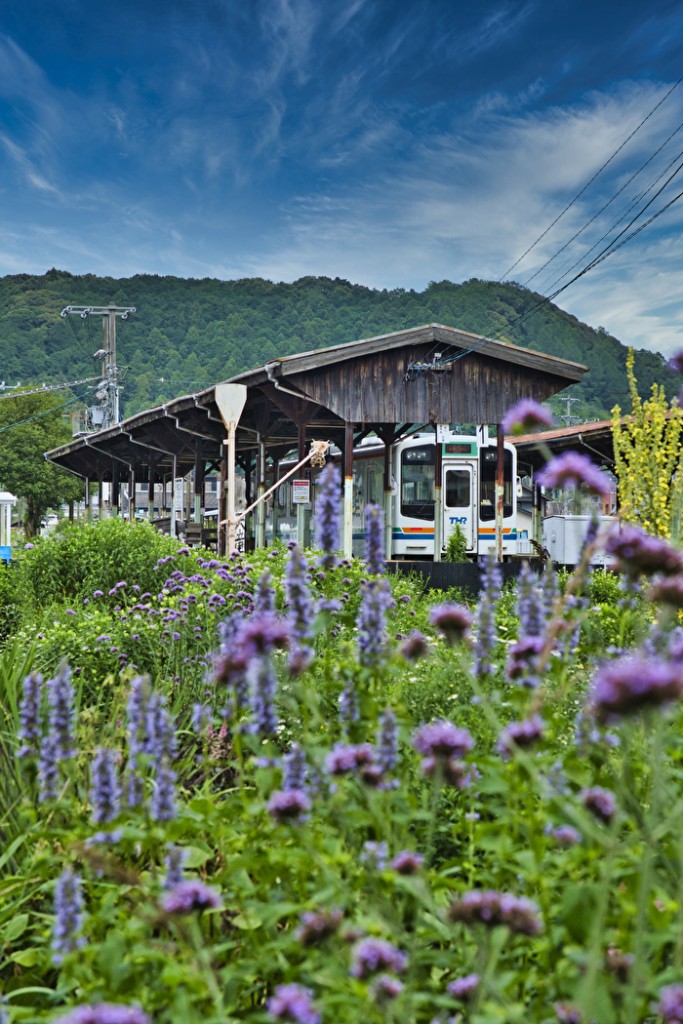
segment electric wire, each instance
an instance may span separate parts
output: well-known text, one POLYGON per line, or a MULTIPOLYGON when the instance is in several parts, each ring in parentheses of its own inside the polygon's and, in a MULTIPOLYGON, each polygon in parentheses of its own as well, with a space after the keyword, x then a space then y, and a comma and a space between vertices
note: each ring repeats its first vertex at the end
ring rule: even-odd
MULTIPOLYGON (((25 425, 49 415, 53 414, 61 410, 74 403, 83 401, 85 395, 75 395, 63 402, 48 409, 42 410, 27 417, 22 420, 15 421, 0 427, 0 434, 8 431, 19 426, 25 425)), ((86 390, 95 390, 93 386, 86 390)))
MULTIPOLYGON (((571 265, 559 268, 562 272, 544 290, 552 290, 560 284, 562 280, 596 249, 610 234, 652 190, 677 161, 683 157, 682 149, 651 182, 636 196, 617 219, 613 221, 603 234, 576 260, 571 265)), ((648 208, 646 205, 641 212, 648 208)), ((631 223, 635 222, 636 216, 631 223)))
POLYGON ((48 393, 55 391, 67 389, 95 381, 101 382, 101 378, 94 376, 55 385, 44 385, 30 389, 18 391, 13 389, 12 394, 0 394, 0 401, 12 398, 20 398, 35 394, 48 393))
MULTIPOLYGON (((537 270, 522 283, 525 288, 540 274, 606 210, 662 151, 671 140, 683 127, 682 121, 658 148, 631 176, 588 221, 537 270)), ((682 150, 679 156, 683 155, 682 150)))
MULTIPOLYGON (((578 273, 562 286, 549 295, 543 298, 532 307, 513 321, 509 326, 518 326, 524 323, 535 312, 547 303, 552 301, 572 284, 617 251, 654 221, 679 200, 683 197, 682 190, 646 221, 623 239, 618 245, 614 243, 635 223, 637 217, 633 219, 606 248, 578 273)), ((679 172, 683 167, 682 162, 675 173, 679 172)), ((639 218, 644 211, 640 211, 639 218)), ((655 196, 648 205, 654 200, 655 196)))
POLYGON ((498 281, 503 281, 510 273, 539 243, 587 190, 590 186, 609 165, 640 129, 653 115, 656 111, 668 98, 683 80, 683 76, 677 80, 666 93, 604 163, 550 224, 522 255, 517 258, 498 281))

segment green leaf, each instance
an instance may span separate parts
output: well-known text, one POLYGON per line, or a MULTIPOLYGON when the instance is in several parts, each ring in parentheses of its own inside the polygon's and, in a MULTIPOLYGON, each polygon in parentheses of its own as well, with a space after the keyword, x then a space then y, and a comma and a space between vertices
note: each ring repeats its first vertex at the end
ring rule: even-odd
POLYGON ((32 967, 44 961, 44 954, 42 950, 33 948, 19 951, 11 955, 10 960, 24 967, 32 967))
POLYGON ((22 935, 28 925, 29 919, 29 915, 25 913, 16 916, 7 924, 3 931, 3 936, 6 942, 13 942, 22 935))

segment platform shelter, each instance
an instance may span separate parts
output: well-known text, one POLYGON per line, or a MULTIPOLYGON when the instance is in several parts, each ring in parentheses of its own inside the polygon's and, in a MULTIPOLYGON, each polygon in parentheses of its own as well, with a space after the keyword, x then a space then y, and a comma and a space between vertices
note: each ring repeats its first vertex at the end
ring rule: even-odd
MULTIPOLYGON (((234 476, 230 477, 231 457, 245 476, 247 505, 266 492, 267 468, 292 451, 304 460, 313 440, 328 441, 341 451, 344 485, 344 549, 351 552, 351 501, 354 445, 373 432, 385 442, 385 512, 392 508, 388 445, 420 426, 455 423, 499 423, 506 410, 523 397, 542 401, 582 379, 588 369, 583 365, 442 325, 432 324, 279 358, 216 385, 130 417, 105 430, 75 437, 71 442, 46 454, 49 459, 84 478, 90 490, 110 483, 113 511, 119 508, 121 486, 133 494, 135 483, 146 483, 152 504, 155 484, 174 482, 192 473, 194 491, 194 519, 200 520, 204 476, 216 470, 220 472, 221 526, 219 549, 225 551, 231 509, 234 505, 234 476), (231 429, 221 410, 221 396, 233 396, 240 407, 231 429)), ((256 507, 254 535, 257 546, 266 542, 262 503, 256 507)), ((305 514, 297 530, 300 541, 305 535, 305 514)))

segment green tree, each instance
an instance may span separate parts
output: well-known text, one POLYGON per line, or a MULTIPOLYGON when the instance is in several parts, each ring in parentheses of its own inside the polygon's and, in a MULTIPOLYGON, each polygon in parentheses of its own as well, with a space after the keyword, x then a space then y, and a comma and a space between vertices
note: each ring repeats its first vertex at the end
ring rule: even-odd
POLYGON ((39 392, 35 394, 15 393, 0 400, 0 484, 25 501, 24 528, 29 537, 38 533, 42 517, 48 509, 64 501, 70 502, 78 499, 83 493, 82 481, 44 459, 45 452, 71 440, 71 422, 63 415, 65 403, 63 394, 39 392))

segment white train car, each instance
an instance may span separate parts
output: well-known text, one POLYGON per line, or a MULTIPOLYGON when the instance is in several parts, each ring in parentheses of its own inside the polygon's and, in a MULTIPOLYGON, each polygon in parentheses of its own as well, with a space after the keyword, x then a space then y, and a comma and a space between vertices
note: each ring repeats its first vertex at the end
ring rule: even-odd
MULTIPOLYGON (((487 427, 478 427, 475 433, 459 433, 440 426, 442 504, 443 508, 442 547, 444 552, 450 536, 459 526, 465 536, 467 555, 475 560, 486 555, 496 545, 495 492, 497 465, 496 438, 490 439, 487 427)), ((391 451, 392 537, 391 555, 396 559, 433 559, 435 536, 435 500, 437 453, 434 430, 418 432, 394 444, 391 451)), ((363 508, 370 502, 384 505, 384 444, 377 438, 371 436, 354 449, 353 528, 354 554, 363 554, 363 508)), ((517 503, 519 485, 516 473, 516 449, 507 442, 504 446, 503 486, 503 557, 508 558, 531 552, 528 541, 530 524, 525 516, 522 530, 517 503)), ((291 483, 286 481, 277 491, 277 534, 285 539, 296 534, 296 518, 291 483)), ((316 486, 314 478, 310 508, 314 511, 316 486)), ((292 463, 282 462, 279 477, 292 463)))

